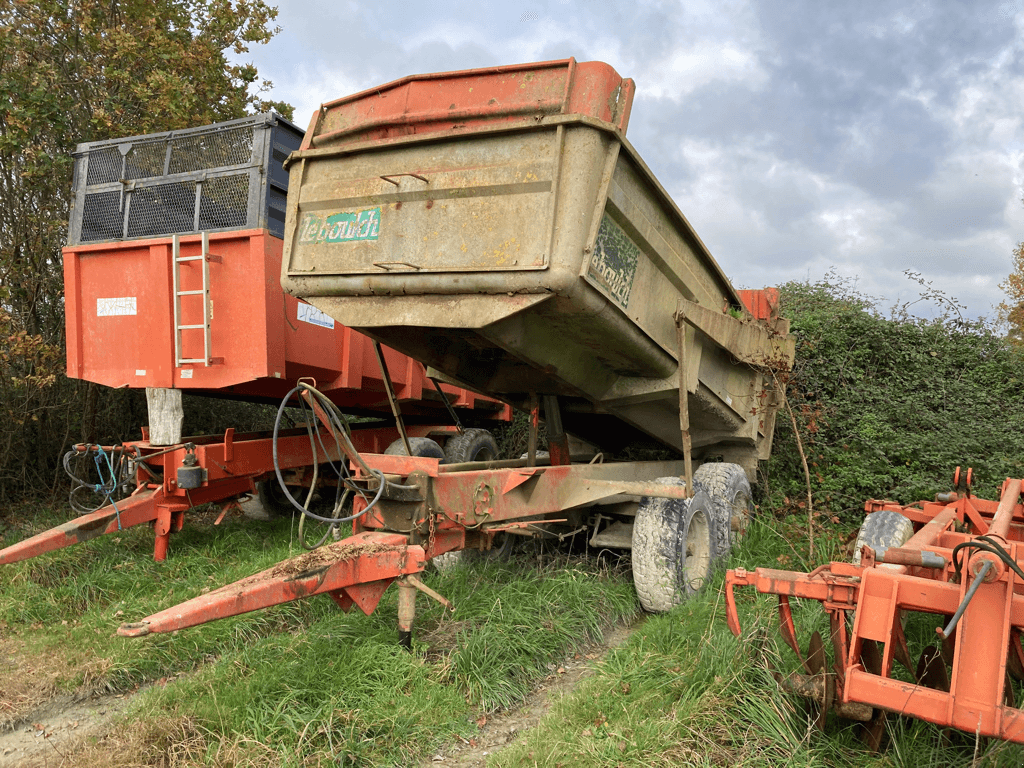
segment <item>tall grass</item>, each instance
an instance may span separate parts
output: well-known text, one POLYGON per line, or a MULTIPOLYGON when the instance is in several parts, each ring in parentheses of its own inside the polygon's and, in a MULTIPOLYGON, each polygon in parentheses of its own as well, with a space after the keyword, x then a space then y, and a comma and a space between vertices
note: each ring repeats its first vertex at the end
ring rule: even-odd
MULTIPOLYGON (((702 766, 900 768, 961 765, 1008 766, 1024 763, 1024 747, 992 740, 977 741, 968 734, 944 732, 928 723, 890 716, 887 721, 887 744, 880 754, 871 753, 857 736, 857 725, 830 716, 823 731, 813 726, 814 714, 802 699, 781 690, 770 670, 795 671, 799 663, 779 636, 774 597, 757 596, 750 590, 736 591, 744 635, 735 639, 726 626, 722 573, 701 593, 669 614, 649 617, 624 645, 612 651, 598 665, 596 673, 554 704, 544 721, 520 741, 494 756, 491 766, 702 766)), ((787 538, 798 521, 756 521, 733 557, 732 565, 750 568, 790 563, 784 567, 805 568, 798 549, 787 538)), ((827 636, 828 618, 816 601, 793 601, 795 623, 804 645, 815 628, 827 636)), ((832 536, 824 557, 844 559, 838 537, 832 536)))
POLYGON ((186 722, 224 765, 255 760, 262 765, 410 765, 460 735, 472 736, 479 715, 518 704, 555 663, 597 639, 610 624, 630 621, 638 611, 629 575, 592 559, 563 558, 558 567, 542 566, 529 557, 504 563, 462 564, 424 578, 455 604, 454 614, 420 594, 413 654, 397 647, 395 591, 389 589, 374 615, 344 614, 328 598, 321 596, 177 632, 132 640, 115 636, 116 627, 261 569, 296 553, 288 520, 220 526, 189 525, 172 540, 172 553, 163 565, 152 562, 152 533, 143 526, 0 570, 0 623, 34 655, 69 654, 77 659, 58 683, 66 690, 129 690, 152 683, 137 699, 129 717, 134 721, 186 722))

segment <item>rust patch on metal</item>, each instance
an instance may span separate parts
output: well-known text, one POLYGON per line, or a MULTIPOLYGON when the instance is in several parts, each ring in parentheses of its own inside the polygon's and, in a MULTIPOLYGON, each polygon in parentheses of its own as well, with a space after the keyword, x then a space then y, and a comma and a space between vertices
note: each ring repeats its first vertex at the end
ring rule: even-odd
POLYGON ((324 547, 287 560, 272 568, 267 575, 272 578, 282 578, 293 580, 321 575, 331 566, 341 562, 354 560, 359 557, 386 552, 399 551, 395 548, 381 543, 371 543, 369 544, 349 544, 338 547, 324 547))

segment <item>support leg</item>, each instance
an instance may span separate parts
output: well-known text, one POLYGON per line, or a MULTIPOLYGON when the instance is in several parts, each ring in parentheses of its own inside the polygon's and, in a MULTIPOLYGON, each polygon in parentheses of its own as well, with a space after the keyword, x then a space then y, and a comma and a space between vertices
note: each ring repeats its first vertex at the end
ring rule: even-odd
POLYGON ((398 596, 398 634, 399 644, 408 651, 412 651, 412 632, 415 615, 415 604, 417 588, 405 578, 396 582, 399 591, 398 596))
POLYGON ((169 541, 172 528, 172 510, 166 506, 158 505, 154 529, 155 536, 154 551, 154 560, 157 562, 164 562, 167 556, 169 545, 169 541))
POLYGON ((552 466, 561 465, 567 465, 571 463, 569 450, 568 437, 564 431, 557 396, 551 395, 544 395, 543 400, 547 431, 550 462, 552 466))

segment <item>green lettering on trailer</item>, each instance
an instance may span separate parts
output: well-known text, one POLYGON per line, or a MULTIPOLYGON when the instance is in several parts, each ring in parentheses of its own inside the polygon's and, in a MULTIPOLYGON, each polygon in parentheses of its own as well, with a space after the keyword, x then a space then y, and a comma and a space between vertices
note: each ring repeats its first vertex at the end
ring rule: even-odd
POLYGON ((359 211, 325 214, 317 212, 306 213, 300 226, 300 244, 338 243, 378 240, 381 218, 381 207, 359 211))

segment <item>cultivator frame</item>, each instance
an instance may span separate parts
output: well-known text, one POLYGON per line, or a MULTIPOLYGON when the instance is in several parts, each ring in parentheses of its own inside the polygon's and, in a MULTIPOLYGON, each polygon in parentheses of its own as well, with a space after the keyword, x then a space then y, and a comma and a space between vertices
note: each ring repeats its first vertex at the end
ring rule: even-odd
MULTIPOLYGON (((1021 504, 1021 479, 1006 479, 998 502, 972 497, 968 470, 966 491, 907 506, 872 500, 865 505, 869 514, 885 510, 906 516, 917 532, 900 547, 863 547, 861 563, 832 562, 807 573, 761 568, 751 571, 739 568, 728 571, 725 582, 728 625, 737 637, 741 631, 734 588, 749 585, 762 594, 777 594, 782 637, 801 661, 805 672, 778 677, 785 687, 813 700, 819 708, 819 723, 830 708, 846 718, 868 722, 866 740, 877 749, 887 711, 980 735, 1024 743, 1024 710, 1018 709, 1010 679, 1024 680, 1024 574, 1019 564, 1024 561, 1024 508, 1021 504), (790 602, 791 597, 818 600, 828 614, 835 662, 828 672, 821 635, 813 633, 806 655, 799 649, 790 602), (912 611, 943 617, 936 645, 926 646, 915 663, 904 630, 904 616, 912 611), (894 662, 898 662, 910 674, 894 676, 894 662)), ((959 467, 953 484, 961 480, 959 467)))

